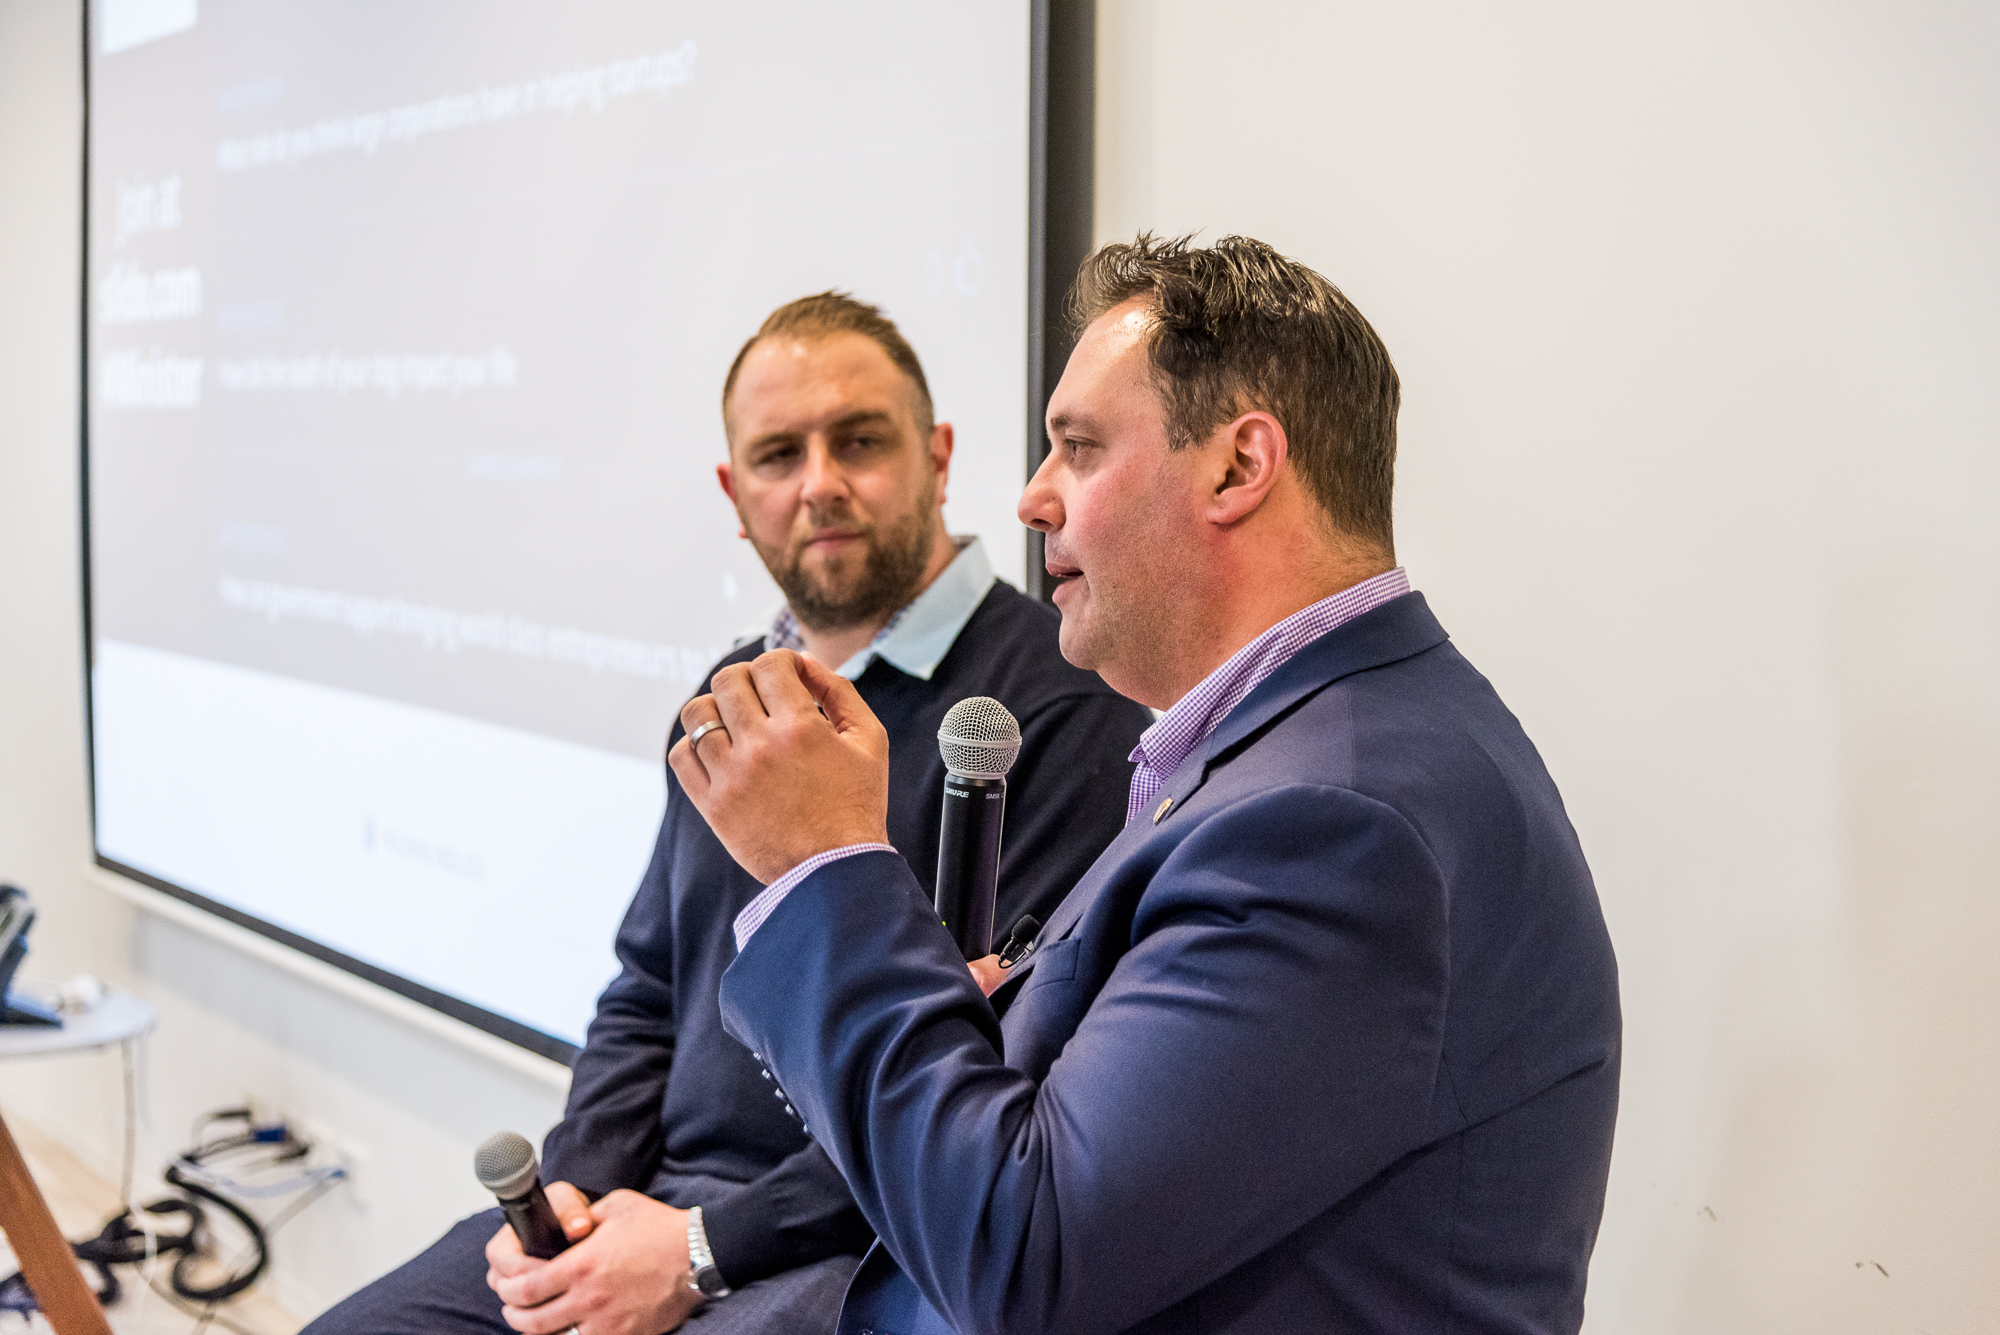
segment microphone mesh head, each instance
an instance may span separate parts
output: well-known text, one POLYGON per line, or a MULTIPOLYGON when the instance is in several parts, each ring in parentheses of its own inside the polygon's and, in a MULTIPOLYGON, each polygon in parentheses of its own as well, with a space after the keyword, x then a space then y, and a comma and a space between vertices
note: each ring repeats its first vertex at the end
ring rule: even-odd
POLYGON ((944 718, 939 734, 940 752, 950 773, 962 777, 996 778, 1005 776, 1017 759, 1021 742, 1020 727, 1009 711, 997 701, 986 697, 970 697, 953 706, 944 718))
POLYGON ((532 1145, 524 1137, 513 1131, 500 1131, 491 1136, 479 1146, 475 1154, 475 1174, 486 1188, 503 1197, 513 1198, 536 1176, 537 1166, 532 1145))

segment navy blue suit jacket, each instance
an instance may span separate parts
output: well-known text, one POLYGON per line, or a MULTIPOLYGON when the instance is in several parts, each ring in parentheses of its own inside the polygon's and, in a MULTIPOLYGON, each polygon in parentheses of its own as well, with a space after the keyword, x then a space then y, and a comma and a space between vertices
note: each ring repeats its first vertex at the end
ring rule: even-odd
POLYGON ((1047 924, 1035 955, 988 1003, 972 982, 906 866, 893 854, 857 854, 814 873, 764 923, 722 980, 724 1023, 762 1058, 843 1174, 880 1239, 851 1288, 841 1330, 882 1332, 1540 1332, 1576 1330, 1602 1202, 1615 1114, 1620 1027, 1614 961, 1586 863, 1552 780, 1517 722, 1413 593, 1358 617, 1306 647, 1239 705, 1162 790, 1173 805, 1157 823, 1145 812, 1108 848, 1047 924))

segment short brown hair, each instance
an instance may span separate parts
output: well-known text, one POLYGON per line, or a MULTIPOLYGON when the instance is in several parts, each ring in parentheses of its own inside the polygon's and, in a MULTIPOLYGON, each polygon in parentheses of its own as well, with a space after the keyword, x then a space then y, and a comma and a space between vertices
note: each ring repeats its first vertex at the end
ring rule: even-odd
POLYGON ((793 300, 773 311, 739 351, 729 368, 722 391, 722 405, 726 419, 729 401, 745 359, 755 344, 768 337, 788 335, 806 339, 820 339, 843 333, 859 333, 877 344, 895 366, 909 376, 915 390, 916 416, 919 433, 928 438, 934 424, 934 411, 924 372, 914 350, 891 319, 877 307, 836 289, 793 300))
POLYGON ((1345 296, 1324 277, 1259 241, 1234 235, 1198 249, 1190 237, 1162 240, 1143 232, 1131 244, 1106 244, 1085 260, 1069 297, 1075 331, 1133 297, 1147 297, 1156 322, 1149 339, 1150 360, 1165 410, 1169 449, 1183 449, 1253 407, 1269 412, 1285 428, 1292 465, 1336 528, 1393 550, 1392 500, 1400 382, 1378 334, 1345 296))

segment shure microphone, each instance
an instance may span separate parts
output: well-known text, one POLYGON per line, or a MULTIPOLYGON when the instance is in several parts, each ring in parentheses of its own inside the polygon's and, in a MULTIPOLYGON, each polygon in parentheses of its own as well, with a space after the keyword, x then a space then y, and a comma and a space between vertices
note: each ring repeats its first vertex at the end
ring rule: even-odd
POLYGON ((938 733, 940 750, 948 771, 944 790, 934 907, 967 961, 991 954, 994 906, 1004 821, 1007 773, 1018 756, 1022 737, 1016 719, 998 702, 983 696, 961 700, 948 712, 938 733))
POLYGON ((569 1241, 548 1200, 539 1179, 538 1166, 532 1146, 525 1138, 510 1130, 495 1133, 480 1145, 475 1155, 475 1172, 482 1185, 495 1194, 508 1222, 513 1229, 526 1255, 541 1259, 551 1259, 569 1247, 569 1241))

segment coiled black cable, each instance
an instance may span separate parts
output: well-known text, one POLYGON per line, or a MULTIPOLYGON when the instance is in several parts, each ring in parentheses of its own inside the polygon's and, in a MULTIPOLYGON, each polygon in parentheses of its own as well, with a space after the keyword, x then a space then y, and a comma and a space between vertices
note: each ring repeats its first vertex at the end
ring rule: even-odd
MULTIPOLYGON (((178 1215, 186 1224, 177 1234, 141 1226, 129 1208, 108 1220, 97 1236, 70 1244, 79 1260, 95 1270, 99 1303, 107 1307, 118 1302, 124 1291, 113 1266, 142 1265, 156 1258, 174 1257, 168 1280, 173 1294, 212 1313, 215 1306, 246 1292, 263 1276, 270 1264, 269 1231, 247 1209, 189 1172, 202 1172, 207 1159, 262 1145, 272 1149, 271 1163, 295 1162, 309 1156, 312 1147, 283 1128, 252 1131, 212 1140, 202 1138, 168 1165, 162 1176, 181 1196, 158 1199, 139 1208, 160 1223, 178 1215), (213 1283, 198 1283, 195 1272, 215 1251, 208 1210, 221 1211, 246 1235, 250 1262, 213 1283)), ((0 1280, 0 1309, 27 1312, 36 1306, 19 1274, 0 1280)), ((327 1175, 273 1219, 273 1230, 340 1181, 340 1173, 327 1175)), ((230 1109, 207 1116, 201 1126, 230 1121, 251 1122, 248 1109, 230 1109)))
MULTIPOLYGON (((269 1266, 269 1248, 267 1235, 258 1221, 239 1205, 217 1192, 186 1177, 177 1163, 168 1166, 164 1175, 167 1182, 188 1195, 209 1203, 233 1217, 250 1237, 254 1251, 253 1264, 216 1285, 202 1286, 194 1284, 188 1275, 200 1260, 205 1249, 197 1247, 181 1252, 176 1258, 170 1277, 171 1286, 177 1294, 192 1301, 211 1304, 225 1301, 250 1288, 269 1266)), ((205 1229, 206 1221, 200 1217, 198 1205, 188 1202, 197 1213, 196 1230, 205 1229)))

